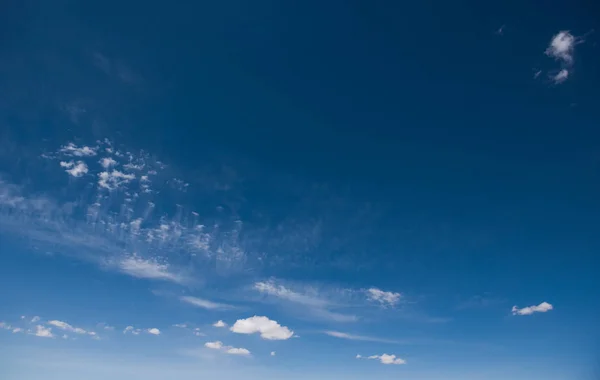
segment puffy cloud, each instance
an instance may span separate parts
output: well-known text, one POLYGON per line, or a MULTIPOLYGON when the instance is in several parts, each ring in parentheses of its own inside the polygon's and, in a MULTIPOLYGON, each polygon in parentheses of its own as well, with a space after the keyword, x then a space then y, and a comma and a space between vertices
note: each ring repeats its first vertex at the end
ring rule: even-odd
POLYGON ((366 290, 367 294, 367 298, 372 301, 377 302, 384 306, 395 306, 399 301, 402 294, 393 292, 383 291, 377 288, 371 288, 366 290))
MULTIPOLYGON (((396 357, 396 355, 393 355, 384 354, 380 355, 373 355, 368 357, 367 359, 375 360, 379 360, 382 364, 390 365, 391 364, 397 365, 406 364, 406 361, 400 358, 396 357)), ((360 355, 357 355, 357 358, 360 358, 360 355)))
POLYGON ((512 314, 515 315, 530 315, 536 312, 540 312, 542 313, 547 312, 551 310, 553 310, 553 305, 550 304, 546 302, 543 302, 539 304, 540 305, 525 307, 520 309, 516 306, 513 306, 512 310, 512 314))
POLYGON ((359 354, 357 354, 356 357, 356 359, 360 359, 363 357, 359 354))
POLYGON ((380 338, 367 336, 355 335, 342 332, 334 331, 325 331, 324 334, 333 337, 343 339, 361 341, 366 341, 386 343, 397 343, 396 341, 380 338))
POLYGON ((81 157, 85 157, 96 156, 98 147, 91 147, 85 146, 79 147, 72 143, 68 143, 67 145, 61 147, 60 152, 67 155, 81 157))
POLYGON ((75 162, 71 161, 67 162, 64 161, 60 162, 60 166, 66 169, 65 172, 74 177, 80 177, 88 173, 88 168, 86 164, 84 162, 80 161, 75 162))
POLYGON ((545 52, 549 56, 561 61, 564 63, 569 65, 573 63, 573 58, 574 48, 577 41, 575 37, 568 31, 561 31, 553 36, 548 47, 545 52))
POLYGON ((161 332, 160 331, 158 328, 150 328, 148 330, 147 328, 147 332, 150 334, 155 335, 160 335, 161 332))
POLYGON ((230 330, 235 333, 244 334, 250 334, 259 333, 262 338, 268 340, 286 340, 292 337, 294 333, 286 327, 264 316, 254 316, 249 318, 237 320, 230 330))
POLYGON ((104 158, 99 161, 100 165, 105 169, 109 169, 111 167, 116 165, 118 163, 113 158, 107 157, 108 158, 104 158))
POLYGON ((217 341, 213 342, 206 342, 204 346, 211 349, 219 350, 223 347, 223 343, 220 341, 217 341))
POLYGON ((227 324, 221 320, 220 320, 216 322, 211 326, 213 326, 218 328, 222 328, 227 326, 227 324))
POLYGON ((77 334, 86 334, 89 333, 85 330, 81 328, 74 327, 67 323, 62 321, 54 320, 50 320, 47 324, 54 326, 62 330, 73 332, 77 334))
POLYGON ((565 69, 563 69, 554 75, 550 76, 550 78, 555 84, 559 84, 562 83, 568 79, 569 74, 569 70, 565 69))
POLYGON ((110 171, 104 171, 99 173, 98 176, 99 177, 98 184, 99 187, 104 188, 110 191, 115 190, 123 186, 131 181, 136 178, 134 174, 126 174, 118 170, 114 170, 110 171))
POLYGON ((210 310, 226 309, 230 309, 233 307, 230 305, 218 303, 203 299, 195 297, 189 296, 182 296, 178 298, 184 302, 202 308, 210 310))
POLYGON ((51 331, 51 328, 47 328, 41 325, 37 325, 36 328, 35 332, 32 334, 38 337, 53 338, 54 338, 54 336, 51 331))
POLYGON ((270 354, 270 356, 276 356, 276 352, 274 351, 273 350, 270 354))
POLYGON ((143 259, 136 256, 132 256, 121 260, 118 264, 119 269, 123 272, 134 277, 141 278, 164 280, 171 281, 177 283, 183 283, 184 279, 180 276, 170 272, 168 265, 159 263, 156 259, 143 259))
POLYGON ((237 355, 241 355, 245 356, 250 355, 250 351, 244 348, 230 348, 226 350, 227 355, 228 354, 237 355))
POLYGON ((141 331, 141 329, 137 328, 132 327, 134 326, 128 326, 123 330, 123 334, 127 334, 130 333, 134 335, 139 335, 141 331))

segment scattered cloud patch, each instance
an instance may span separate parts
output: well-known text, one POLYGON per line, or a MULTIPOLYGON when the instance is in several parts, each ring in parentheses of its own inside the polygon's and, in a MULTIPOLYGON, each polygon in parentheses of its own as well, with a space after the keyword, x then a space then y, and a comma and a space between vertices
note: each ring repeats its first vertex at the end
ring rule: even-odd
POLYGON ((215 350, 218 350, 227 354, 235 355, 248 356, 251 354, 250 351, 244 348, 236 348, 229 346, 224 346, 222 342, 220 341, 215 341, 213 342, 207 342, 203 345, 207 348, 215 350))
POLYGON ((550 304, 546 302, 543 302, 539 304, 540 305, 525 307, 520 309, 516 306, 513 306, 512 310, 511 310, 513 315, 530 315, 537 312, 544 313, 553 310, 553 305, 550 304))
POLYGON ((141 329, 137 328, 135 328, 132 326, 128 326, 123 330, 123 334, 127 334, 138 335, 141 333, 141 329))
POLYGON ((226 327, 227 325, 224 321, 220 320, 216 322, 212 325, 213 327, 222 328, 226 327))
POLYGON ((30 322, 32 323, 36 323, 36 322, 40 321, 40 317, 38 316, 34 316, 31 320, 30 322))
MULTIPOLYGON (((60 329, 82 335, 87 334, 89 332, 81 328, 75 327, 65 322, 56 320, 52 320, 46 323, 49 325, 51 325, 60 329)), ((90 335, 95 335, 95 333, 91 332, 90 331, 90 335)))
POLYGON ((496 30, 495 34, 500 36, 504 35, 505 30, 506 26, 507 25, 504 25, 500 26, 500 28, 496 30))
POLYGON ((557 60, 561 61, 565 64, 570 65, 573 63, 573 59, 574 49, 577 42, 576 38, 568 31, 561 31, 553 36, 548 47, 545 52, 545 54, 557 60))
POLYGON ((223 347, 223 343, 220 341, 217 341, 213 342, 206 342, 204 346, 211 349, 219 350, 223 347))
POLYGON ((568 79, 569 75, 569 70, 565 69, 561 69, 559 72, 554 75, 551 75, 550 78, 555 84, 559 84, 562 83, 568 79))
POLYGON ((96 147, 83 146, 79 147, 72 143, 68 143, 60 148, 59 152, 71 156, 83 157, 87 157, 96 156, 98 148, 96 147))
MULTIPOLYGON (((383 354, 381 355, 374 355, 367 357, 367 359, 372 360, 379 360, 381 364, 390 365, 399 365, 406 364, 406 360, 396 357, 396 355, 383 354)), ((360 359, 362 356, 357 354, 356 358, 360 359)))
POLYGON ((110 191, 116 190, 123 187, 130 182, 136 178, 134 174, 127 174, 122 172, 118 170, 114 170, 110 171, 103 171, 98 174, 98 187, 106 189, 110 191))
POLYGON ((54 334, 52 333, 51 328, 48 328, 41 325, 37 325, 36 328, 35 332, 31 333, 34 335, 38 337, 50 338, 54 338, 54 334))
POLYGON ((185 302, 194 306, 202 308, 209 310, 224 310, 233 308, 233 306, 214 302, 196 297, 188 296, 182 296, 178 298, 183 302, 185 302))
POLYGON ((295 333, 286 327, 281 325, 275 321, 263 316, 254 316, 249 318, 237 320, 230 330, 235 333, 244 334, 250 334, 259 333, 262 338, 268 340, 286 340, 291 338, 295 333))
POLYGON ((270 354, 270 356, 276 356, 276 352, 274 351, 273 350, 270 354))
POLYGON ((238 355, 246 356, 250 355, 250 351, 244 348, 230 348, 226 350, 226 352, 227 354, 238 355))
POLYGON ((366 290, 367 294, 367 298, 371 301, 376 302, 384 306, 388 306, 392 307, 396 305, 399 301, 401 297, 400 293, 391 292, 387 291, 383 291, 377 288, 371 288, 366 290))
POLYGON ((185 324, 173 324, 175 325, 171 325, 174 327, 186 329, 188 326, 185 324))
POLYGON ((117 163, 117 161, 110 157, 104 157, 106 158, 102 158, 99 162, 101 166, 105 169, 109 169, 111 167, 115 166, 117 163))
POLYGON ((77 161, 76 163, 72 161, 66 162, 61 160, 60 165, 61 167, 65 168, 65 172, 74 177, 80 177, 88 173, 88 167, 85 163, 81 161, 77 161))

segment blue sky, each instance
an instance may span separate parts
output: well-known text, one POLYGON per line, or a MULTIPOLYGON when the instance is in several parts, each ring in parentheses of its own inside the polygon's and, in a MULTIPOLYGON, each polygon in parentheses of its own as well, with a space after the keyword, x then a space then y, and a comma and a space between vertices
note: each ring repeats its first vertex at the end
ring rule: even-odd
POLYGON ((238 1, 175 5, 156 2, 10 3, 0 15, 0 231, 0 376, 4 379, 241 379, 570 379, 591 376, 597 362, 598 316, 597 292, 600 143, 596 107, 598 97, 597 5, 508 1, 495 4, 430 1, 412 3, 238 1))

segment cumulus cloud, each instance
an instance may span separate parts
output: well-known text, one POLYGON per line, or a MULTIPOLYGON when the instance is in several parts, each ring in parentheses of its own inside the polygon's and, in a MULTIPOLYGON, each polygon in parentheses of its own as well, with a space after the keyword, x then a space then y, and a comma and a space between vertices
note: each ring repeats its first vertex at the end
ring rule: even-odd
MULTIPOLYGON (((397 365, 406 364, 406 360, 399 358, 394 355, 383 354, 381 355, 373 355, 368 357, 367 359, 375 360, 379 360, 382 364, 391 365, 389 364, 397 365)), ((360 358, 360 355, 357 355, 357 358, 360 358)))
POLYGON ((290 338, 294 335, 293 331, 284 326, 282 326, 278 323, 264 316, 254 316, 249 318, 237 320, 230 330, 235 333, 244 334, 250 334, 259 333, 262 338, 268 340, 286 340, 290 338))
POLYGON ((212 342, 207 342, 203 345, 207 348, 220 351, 228 354, 235 355, 247 356, 251 354, 250 351, 244 348, 236 348, 229 346, 224 346, 222 342, 220 341, 216 341, 212 342))
POLYGON ((118 264, 118 268, 123 272, 134 277, 141 278, 163 280, 171 281, 177 283, 184 283, 184 278, 176 274, 170 272, 168 264, 161 264, 155 259, 144 259, 136 256, 132 256, 121 260, 118 264))
POLYGON ((224 304, 214 302, 196 297, 188 296, 182 296, 178 298, 182 301, 192 305, 198 307, 210 310, 221 310, 234 308, 230 305, 224 304))
POLYGON ((59 152, 67 155, 81 157, 85 157, 96 156, 98 148, 94 147, 83 146, 79 147, 72 143, 68 143, 60 148, 59 152))
POLYGON ((99 162, 101 166, 105 169, 109 169, 111 167, 116 165, 117 163, 117 161, 110 157, 104 157, 106 158, 102 158, 99 162))
POLYGON ((350 334, 346 333, 337 331, 324 331, 323 333, 329 336, 341 339, 353 340, 358 341, 366 341, 386 343, 398 343, 395 341, 382 338, 350 334))
POLYGON ((32 334, 38 337, 50 338, 54 338, 54 336, 51 331, 51 328, 47 328, 41 325, 37 325, 36 328, 35 332, 32 334))
POLYGON ((161 333, 159 329, 157 328, 151 328, 147 329, 147 332, 152 335, 160 335, 161 333))
POLYGON ((525 307, 520 309, 516 306, 513 306, 512 310, 511 310, 513 315, 530 315, 537 312, 544 313, 553 310, 553 305, 550 304, 546 302, 543 302, 539 304, 540 305, 525 307))
POLYGON ((83 335, 84 334, 88 334, 88 331, 85 330, 81 328, 75 327, 65 322, 56 320, 52 320, 47 323, 48 324, 54 326, 62 330, 68 331, 83 335))
POLYGON ((223 343, 220 341, 217 341, 213 342, 206 342, 204 346, 211 349, 219 350, 223 347, 223 343))
POLYGON ((88 167, 85 163, 81 161, 77 161, 76 163, 72 161, 66 162, 61 160, 60 165, 61 167, 65 168, 65 172, 74 177, 80 177, 88 173, 88 167))
POLYGON ((216 322, 212 325, 215 327, 220 328, 226 327, 227 325, 224 321, 220 320, 216 322))
POLYGON ((135 179, 135 174, 127 174, 122 172, 118 170, 113 170, 111 171, 103 171, 98 174, 98 187, 106 189, 112 191, 120 188, 135 179))
POLYGON ((555 84, 559 84, 562 83, 568 79, 569 74, 569 70, 565 69, 563 69, 554 75, 551 75, 550 78, 555 84))
POLYGON ((576 38, 568 31, 561 31, 553 36, 548 47, 545 52, 549 56, 566 64, 571 65, 573 62, 573 55, 576 42, 576 38))
POLYGON ((401 297, 400 293, 391 292, 387 291, 383 291, 377 288, 371 288, 366 290, 368 299, 374 302, 378 302, 383 306, 395 306, 399 301, 401 297))

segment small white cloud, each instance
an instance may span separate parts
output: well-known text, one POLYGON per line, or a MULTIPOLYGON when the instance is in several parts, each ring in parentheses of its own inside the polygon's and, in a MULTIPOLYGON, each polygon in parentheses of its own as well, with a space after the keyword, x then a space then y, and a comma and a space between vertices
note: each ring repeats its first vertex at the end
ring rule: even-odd
POLYGON ((553 310, 553 305, 550 304, 546 302, 543 302, 536 306, 531 306, 519 309, 517 306, 513 306, 512 310, 512 314, 515 315, 530 315, 536 312, 540 312, 542 313, 547 312, 551 310, 553 310))
POLYGON ((72 143, 68 143, 67 145, 61 147, 60 152, 68 155, 80 157, 85 157, 96 156, 98 148, 94 148, 86 146, 79 147, 72 143))
POLYGON ((555 84, 559 84, 562 83, 568 79, 569 75, 569 70, 565 69, 563 69, 554 75, 551 75, 550 78, 555 84))
POLYGON ((147 328, 147 332, 150 334, 155 335, 160 335, 161 332, 160 331, 158 328, 150 328, 148 330, 147 328))
POLYGON ((573 58, 574 48, 577 42, 576 38, 568 31, 561 31, 553 36, 548 47, 545 52, 549 56, 557 60, 561 61, 565 64, 570 65, 573 63, 573 58))
POLYGON ((230 330, 235 333, 244 334, 250 334, 259 333, 262 338, 268 340, 286 340, 292 337, 294 333, 286 327, 264 316, 254 316, 249 318, 237 320, 230 330))
POLYGON ((108 169, 111 167, 116 165, 117 163, 117 161, 112 158, 108 157, 100 160, 99 162, 104 169, 108 169))
POLYGON ((536 70, 534 73, 533 78, 536 79, 542 74, 542 70, 536 70))
POLYGON ((184 329, 188 327, 187 326, 186 324, 174 324, 173 327, 182 328, 184 329))
POLYGON ((190 296, 182 296, 178 298, 182 301, 195 306, 206 309, 211 310, 227 309, 231 309, 233 307, 230 305, 222 304, 199 298, 190 296))
POLYGON ((113 170, 109 172, 105 171, 98 174, 99 179, 98 182, 98 186, 106 189, 110 191, 116 190, 130 182, 135 178, 135 174, 126 174, 118 170, 113 170))
POLYGON ((238 355, 246 356, 250 355, 250 351, 244 348, 230 348, 226 350, 226 352, 227 354, 238 355))
POLYGON ((32 334, 38 337, 53 338, 54 338, 54 336, 51 331, 51 328, 47 328, 41 325, 37 325, 36 327, 36 331, 32 334))
POLYGON ((213 326, 218 328, 222 328, 227 326, 227 325, 224 321, 220 320, 216 322, 211 326, 213 326))
POLYGON ((496 30, 496 34, 500 36, 502 36, 504 33, 506 26, 507 25, 503 25, 498 29, 496 30))
POLYGON ((223 343, 220 341, 217 341, 213 342, 206 342, 204 346, 211 349, 219 350, 223 347, 223 343))
POLYGON ((276 356, 276 352, 274 351, 273 350, 270 354, 270 356, 276 356))
POLYGON ((401 295, 400 293, 391 292, 385 291, 375 288, 371 288, 367 290, 367 298, 372 301, 377 302, 384 306, 395 306, 399 302, 401 295))
POLYGON ((86 334, 89 333, 85 330, 80 328, 74 327, 69 324, 65 322, 56 320, 53 320, 48 322, 48 324, 56 327, 62 330, 73 332, 79 334, 86 334))
POLYGON ((12 326, 11 325, 4 322, 0 322, 0 327, 1 329, 5 329, 8 330, 12 328, 12 326))
POLYGON ((15 328, 11 331, 14 333, 19 333, 23 331, 23 329, 21 328, 15 328))
POLYGON ((132 327, 134 326, 128 326, 123 330, 123 334, 127 334, 130 333, 134 335, 139 335, 141 331, 141 329, 137 328, 132 327))
POLYGON ((357 354, 356 357, 356 359, 360 359, 363 357, 359 354, 357 354))
POLYGON ((31 319, 31 323, 35 323, 39 321, 40 321, 40 317, 39 316, 35 316, 31 319))
POLYGON ((394 355, 383 354, 381 355, 373 355, 368 357, 368 359, 377 360, 379 360, 382 364, 391 365, 389 364, 397 365, 406 364, 406 361, 400 358, 398 358, 394 355))

